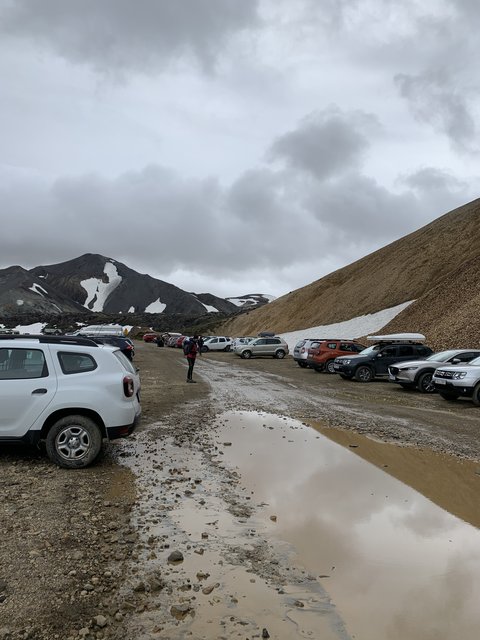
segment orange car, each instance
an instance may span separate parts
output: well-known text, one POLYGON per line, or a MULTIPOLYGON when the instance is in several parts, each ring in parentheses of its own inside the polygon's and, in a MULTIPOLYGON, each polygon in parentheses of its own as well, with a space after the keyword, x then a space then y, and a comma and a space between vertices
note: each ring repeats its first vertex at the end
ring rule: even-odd
POLYGON ((330 339, 332 340, 324 340, 313 342, 308 350, 308 355, 306 361, 307 365, 317 371, 324 371, 328 373, 334 373, 333 364, 336 357, 348 355, 357 354, 366 348, 353 340, 330 339))

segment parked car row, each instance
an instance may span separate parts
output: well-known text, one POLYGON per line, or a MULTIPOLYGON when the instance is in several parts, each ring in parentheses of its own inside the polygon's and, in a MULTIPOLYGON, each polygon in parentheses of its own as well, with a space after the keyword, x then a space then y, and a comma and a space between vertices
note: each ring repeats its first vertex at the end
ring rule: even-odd
POLYGON ((446 400, 454 401, 461 397, 470 397, 476 405, 480 406, 480 349, 452 349, 434 353, 431 348, 424 344, 425 338, 422 334, 394 334, 383 336, 369 336, 368 339, 374 343, 367 348, 354 340, 324 339, 302 339, 295 345, 293 357, 299 366, 329 373, 337 373, 342 379, 363 382, 368 382, 384 377, 406 389, 414 389, 422 393, 437 393, 446 400))

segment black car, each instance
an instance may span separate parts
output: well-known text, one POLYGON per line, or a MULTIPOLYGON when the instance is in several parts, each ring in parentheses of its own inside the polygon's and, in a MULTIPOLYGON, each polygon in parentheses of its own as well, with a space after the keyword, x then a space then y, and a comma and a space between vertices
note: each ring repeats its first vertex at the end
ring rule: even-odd
POLYGON ((388 369, 390 365, 400 362, 410 360, 421 360, 433 353, 432 349, 422 344, 394 342, 396 343, 380 342, 365 349, 357 355, 347 356, 341 356, 335 359, 334 364, 334 369, 335 373, 339 373, 342 378, 347 379, 354 379, 361 382, 369 382, 378 376, 388 376, 388 369))
POLYGON ((106 336, 89 335, 88 337, 92 339, 95 343, 100 344, 105 344, 114 346, 120 349, 128 359, 132 361, 135 353, 132 341, 124 336, 118 336, 116 335, 112 336, 104 335, 106 336))

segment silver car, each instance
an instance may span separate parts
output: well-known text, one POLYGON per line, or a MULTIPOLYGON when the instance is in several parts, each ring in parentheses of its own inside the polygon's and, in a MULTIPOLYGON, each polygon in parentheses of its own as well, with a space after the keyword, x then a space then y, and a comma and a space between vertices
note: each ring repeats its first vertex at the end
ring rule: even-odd
POLYGON ((308 339, 302 339, 295 344, 294 348, 293 357, 295 361, 300 367, 305 368, 309 366, 307 363, 308 351, 311 347, 313 342, 320 342, 326 338, 310 338, 308 339))
POLYGON ((416 388, 423 393, 433 393, 436 389, 432 379, 437 368, 443 365, 456 365, 469 362, 475 358, 480 357, 480 350, 465 349, 463 350, 458 349, 456 350, 449 350, 432 354, 423 360, 418 360, 402 362, 397 363, 389 367, 389 377, 390 381, 395 382, 406 388, 416 388))
POLYGON ((289 352, 287 343, 281 337, 261 337, 243 345, 238 345, 235 349, 236 354, 245 359, 258 356, 268 356, 280 359, 284 358, 289 352))

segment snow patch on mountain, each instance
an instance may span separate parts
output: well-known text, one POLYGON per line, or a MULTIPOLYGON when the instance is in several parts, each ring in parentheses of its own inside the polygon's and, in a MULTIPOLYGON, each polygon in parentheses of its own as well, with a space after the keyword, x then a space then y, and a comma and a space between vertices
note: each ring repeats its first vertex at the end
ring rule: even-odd
POLYGON ((308 328, 303 330, 279 334, 287 343, 291 354, 293 353, 294 347, 299 340, 307 338, 328 338, 353 339, 370 334, 379 330, 390 322, 397 315, 415 301, 412 300, 378 312, 357 317, 338 323, 308 328))
POLYGON ((35 283, 33 283, 33 285, 28 289, 44 297, 44 295, 45 293, 48 297, 48 292, 42 287, 39 285, 35 283))
POLYGON ((122 280, 122 278, 118 273, 116 266, 111 262, 106 262, 104 268, 104 272, 107 276, 108 281, 104 282, 97 278, 90 278, 80 282, 81 286, 87 291, 87 298, 83 306, 92 311, 97 312, 103 311, 104 305, 109 295, 118 287, 122 280))
POLYGON ((208 312, 214 312, 218 313, 219 311, 215 307, 202 303, 201 303, 203 306, 207 311, 208 312))
POLYGON ((145 308, 145 312, 148 313, 161 313, 165 310, 166 306, 166 304, 162 303, 159 297, 158 299, 150 304, 145 308))

